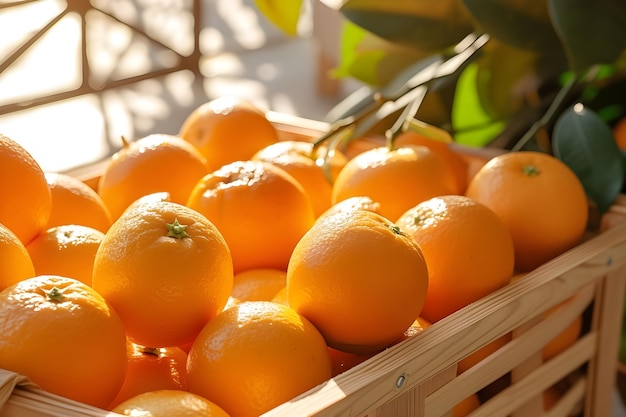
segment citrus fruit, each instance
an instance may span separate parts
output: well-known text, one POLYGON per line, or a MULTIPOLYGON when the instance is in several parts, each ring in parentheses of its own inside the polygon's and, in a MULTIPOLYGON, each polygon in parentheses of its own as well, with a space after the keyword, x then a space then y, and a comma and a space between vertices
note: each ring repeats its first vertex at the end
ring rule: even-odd
POLYGON ((340 212, 358 210, 366 210, 374 212, 380 214, 380 204, 374 201, 370 197, 364 196, 357 196, 353 197, 350 197, 344 200, 338 202, 332 205, 324 212, 318 216, 317 220, 318 220, 326 216, 332 215, 340 212))
POLYGON ((513 275, 514 261, 513 243, 507 227, 490 209, 467 196, 449 195, 429 199, 408 210, 398 219, 397 224, 401 229, 412 236, 420 246, 427 264, 429 273, 429 286, 421 316, 430 322, 434 323, 467 305, 508 284, 513 275))
POLYGON ((103 298, 90 287, 74 279, 56 276, 39 276, 20 281, 0 292, 0 367, 24 375, 45 390, 68 398, 102 408, 107 407, 120 389, 127 368, 126 339, 123 326, 119 317, 103 298))
POLYGON ((35 273, 34 266, 26 248, 19 238, 7 227, 0 223, 0 291, 3 289, 24 279, 34 277, 35 273))
POLYGON ((619 149, 626 152, 626 115, 618 120, 612 129, 615 141, 619 149))
POLYGON ((267 301, 247 301, 234 306, 224 311, 206 324, 190 349, 187 364, 189 390, 220 405, 229 414, 240 417, 256 417, 329 379, 331 375, 331 364, 327 347, 321 334, 309 321, 287 306, 267 301))
POLYGON ((479 398, 477 394, 472 394, 464 399, 453 408, 452 413, 452 417, 465 417, 470 415, 474 411, 480 407, 480 402, 479 398))
POLYGON ((269 163, 260 161, 237 161, 226 165, 202 178, 191 192, 187 206, 201 213, 217 226, 226 240, 231 251, 235 273, 246 270, 262 268, 285 269, 295 245, 314 222, 314 214, 311 202, 301 185, 290 175, 283 170, 269 163))
POLYGON ((249 159, 259 150, 278 141, 278 133, 275 127, 266 117, 265 113, 257 106, 248 100, 232 96, 223 96, 209 101, 194 109, 187 117, 180 128, 179 135, 197 148, 205 156, 210 171, 217 170, 222 166, 232 162, 249 159))
POLYGON ((295 248, 287 269, 287 294, 288 304, 315 325, 325 337, 328 345, 336 349, 352 353, 370 353, 380 350, 399 338, 420 314, 426 295, 428 284, 428 274, 426 262, 419 247, 413 238, 383 216, 369 211, 356 210, 349 212, 339 213, 320 220, 304 235, 295 248))
MULTIPOLYGON (((544 362, 549 360, 555 357, 576 343, 580 336, 583 324, 582 315, 578 315, 568 326, 543 347, 542 352, 542 357, 544 362)), ((555 306, 544 313, 544 317, 548 317, 556 312, 560 308, 573 300, 569 299, 555 306)))
POLYGON ((192 189, 200 178, 209 172, 205 158, 188 142, 177 136, 164 134, 151 134, 129 143, 125 141, 123 147, 112 156, 106 165, 98 183, 98 193, 108 208, 113 220, 117 219, 128 206, 142 196, 158 192, 168 192, 172 201, 181 204, 185 203, 192 189))
POLYGON ((72 224, 52 227, 41 233, 27 245, 27 249, 34 266, 37 275, 60 275, 76 279, 88 285, 92 285, 92 273, 96 253, 106 234, 91 227, 72 224))
POLYGON ((26 245, 38 234, 45 229, 51 210, 51 195, 42 168, 29 152, 19 144, 6 136, 0 134, 0 222, 8 228, 26 245))
POLYGON ((507 333, 502 336, 485 345, 464 358, 457 363, 457 373, 460 374, 466 371, 504 346, 512 340, 512 333, 507 333))
POLYGON ((315 147, 312 142, 293 141, 281 141, 268 146, 258 151, 251 159, 268 162, 278 166, 294 177, 303 187, 313 204, 314 212, 316 217, 326 210, 331 206, 332 182, 347 162, 347 158, 338 150, 328 150, 325 146, 315 147))
POLYGON ((179 346, 191 342, 207 321, 223 309, 231 292, 233 280, 232 262, 227 244, 218 229, 204 217, 188 207, 172 202, 155 202, 144 204, 125 212, 110 228, 97 251, 94 263, 92 285, 118 312, 132 341, 141 345, 151 347, 179 346))
POLYGON ((148 194, 140 197, 129 205, 125 211, 133 209, 137 206, 146 203, 151 203, 156 202, 167 201, 172 202, 172 200, 169 192, 165 191, 163 192, 157 192, 148 194))
POLYGON ((376 353, 359 354, 346 352, 329 347, 328 347, 330 359, 331 359, 331 373, 332 377, 336 376, 373 357, 376 353))
POLYGON ((46 229, 56 226, 74 224, 86 226, 96 229, 102 232, 106 232, 112 223, 111 217, 107 207, 101 197, 90 186, 78 179, 69 175, 60 173, 45 173, 45 177, 51 192, 52 202, 50 216, 46 225, 46 229))
POLYGON ((202 397, 186 391, 178 390, 165 389, 146 392, 132 397, 115 407, 112 411, 125 416, 139 417, 230 417, 224 410, 214 403, 202 397))
POLYGON ((166 389, 187 391, 186 374, 186 367, 187 353, 182 349, 177 347, 157 348, 148 348, 128 341, 128 366, 125 378, 121 388, 116 397, 112 402, 109 408, 113 408, 125 401, 135 396, 146 392, 166 389))
POLYGON ((333 186, 332 200, 333 204, 351 197, 360 196, 366 196, 380 204, 380 213, 389 219, 394 220, 407 210, 422 201, 437 196, 457 193, 458 188, 452 171, 440 156, 425 146, 408 145, 393 149, 385 147, 378 147, 364 152, 349 160, 337 177, 333 186))
POLYGON ((438 140, 434 140, 415 132, 408 130, 396 136, 393 142, 393 147, 398 147, 408 145, 418 145, 427 147, 443 158, 454 175, 457 186, 457 193, 464 194, 467 187, 468 181, 469 165, 467 161, 453 149, 449 143, 443 142, 438 140))
POLYGON ((466 195, 485 205, 498 215, 510 231, 515 247, 515 264, 518 271, 523 272, 531 270, 580 243, 586 229, 588 217, 588 202, 584 188, 574 172, 560 160, 545 153, 530 151, 520 151, 495 156, 478 171, 469 184, 466 195))
POLYGON ((231 296, 241 301, 271 301, 276 294, 286 286, 286 271, 282 270, 266 268, 260 269, 253 269, 240 272, 234 275, 233 286, 231 296))

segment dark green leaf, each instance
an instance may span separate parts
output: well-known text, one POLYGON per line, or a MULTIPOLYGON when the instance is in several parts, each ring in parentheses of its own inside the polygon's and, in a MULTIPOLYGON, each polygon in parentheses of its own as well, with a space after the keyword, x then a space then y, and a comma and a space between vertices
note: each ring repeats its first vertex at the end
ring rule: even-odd
POLYGON ((626 48, 626 2, 622 0, 548 0, 551 17, 555 27, 560 36, 568 54, 572 69, 579 71, 585 70, 596 64, 609 64, 615 62, 626 48))
POLYGON ((465 5, 483 30, 491 36, 515 47, 537 51, 548 49, 554 49, 555 45, 560 46, 559 40, 552 26, 545 0, 464 0, 465 5))
POLYGON ((610 127, 598 117, 594 111, 581 105, 577 104, 564 111, 556 121, 552 137, 553 153, 573 170, 581 181, 590 199, 595 202, 601 212, 605 212, 615 200, 622 187, 624 179, 624 160, 614 140, 610 127))
POLYGON ((340 10, 345 17, 362 28, 382 38, 394 43, 426 51, 440 50, 455 45, 475 29, 465 9, 459 0, 439 0, 435 2, 428 0, 398 0, 390 1, 368 0, 348 0, 342 6, 340 10))

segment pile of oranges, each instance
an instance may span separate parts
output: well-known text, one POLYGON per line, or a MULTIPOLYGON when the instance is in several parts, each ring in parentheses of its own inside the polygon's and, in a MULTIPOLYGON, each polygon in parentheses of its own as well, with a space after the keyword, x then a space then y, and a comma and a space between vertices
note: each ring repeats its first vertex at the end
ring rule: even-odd
MULTIPOLYGON (((129 416, 141 409, 159 417, 184 409, 187 415, 245 417, 257 416, 410 337, 580 243, 587 226, 588 201, 581 183, 568 167, 552 156, 535 152, 518 152, 499 155, 487 161, 466 158, 449 145, 405 131, 391 147, 369 141, 354 155, 313 143, 282 139, 261 110, 246 101, 223 96, 200 107, 190 114, 177 135, 154 134, 128 142, 110 159, 93 187, 67 174, 45 173, 29 153, 11 138, 0 135, 0 368, 23 374, 47 391, 129 416)), ((474 395, 455 407, 455 416, 464 415, 480 404, 474 395)))

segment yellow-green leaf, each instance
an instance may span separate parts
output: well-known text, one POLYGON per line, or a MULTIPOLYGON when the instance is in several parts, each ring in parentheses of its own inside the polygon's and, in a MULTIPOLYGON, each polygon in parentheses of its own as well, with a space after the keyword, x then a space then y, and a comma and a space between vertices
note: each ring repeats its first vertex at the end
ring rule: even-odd
POLYGON ((260 12, 272 23, 287 34, 291 36, 297 35, 298 31, 298 24, 301 14, 302 0, 255 0, 255 3, 260 12))

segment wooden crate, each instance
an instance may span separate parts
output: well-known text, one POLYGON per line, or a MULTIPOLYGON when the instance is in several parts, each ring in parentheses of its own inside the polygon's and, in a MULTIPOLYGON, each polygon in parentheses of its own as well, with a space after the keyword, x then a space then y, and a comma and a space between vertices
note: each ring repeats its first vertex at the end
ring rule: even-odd
MULTIPOLYGON (((615 390, 617 359, 626 281, 626 196, 622 195, 598 222, 598 230, 592 231, 583 243, 527 274, 524 278, 472 304, 436 323, 420 334, 390 348, 349 370, 266 413, 263 417, 341 416, 368 417, 452 417, 451 408, 472 393, 492 391, 491 398, 472 413, 471 417, 561 417, 575 415, 590 417, 608 417, 612 415, 612 401, 615 390), (544 363, 540 350, 579 315, 584 317, 583 332, 578 341, 564 352, 544 363), (457 372, 457 364, 468 355, 506 334, 513 336, 508 343, 463 373, 457 372), (566 388, 558 403, 548 412, 543 411, 543 392, 560 381, 566 388), (569 299, 572 300, 546 318, 543 313, 569 299)), ((0 370, 0 408, 0 417, 78 416, 111 417, 115 414, 38 390, 17 374, 0 370)), ((271 118, 280 130, 283 139, 309 139, 325 129, 325 124, 271 113, 271 118)), ((102 168, 96 165, 72 172, 86 179, 93 179, 102 168)), ((487 157, 483 151, 466 153, 479 166, 487 157)))

